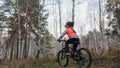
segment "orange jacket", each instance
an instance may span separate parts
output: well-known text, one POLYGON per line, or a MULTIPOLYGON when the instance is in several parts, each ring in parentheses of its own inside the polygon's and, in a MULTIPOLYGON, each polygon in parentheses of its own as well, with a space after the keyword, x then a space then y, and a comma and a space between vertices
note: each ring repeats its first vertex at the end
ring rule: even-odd
POLYGON ((80 38, 78 36, 74 30, 75 29, 68 27, 70 28, 66 28, 66 29, 61 35, 59 38, 60 39, 65 35, 67 34, 69 38, 80 38))
POLYGON ((73 28, 66 28, 66 31, 69 38, 77 36, 77 35, 73 28))

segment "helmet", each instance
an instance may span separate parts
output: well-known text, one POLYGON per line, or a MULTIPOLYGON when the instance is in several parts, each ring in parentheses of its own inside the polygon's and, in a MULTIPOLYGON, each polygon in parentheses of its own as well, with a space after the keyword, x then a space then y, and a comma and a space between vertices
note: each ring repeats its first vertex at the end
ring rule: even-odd
POLYGON ((73 27, 74 26, 74 22, 67 22, 65 25, 65 27, 73 27))

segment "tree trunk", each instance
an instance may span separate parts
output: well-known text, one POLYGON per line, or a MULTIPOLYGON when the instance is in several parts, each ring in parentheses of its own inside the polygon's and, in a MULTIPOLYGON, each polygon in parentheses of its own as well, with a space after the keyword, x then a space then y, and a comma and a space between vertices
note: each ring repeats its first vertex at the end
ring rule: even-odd
POLYGON ((72 21, 75 22, 74 19, 75 21, 75 0, 72 0, 72 21))
POLYGON ((60 0, 58 0, 58 6, 59 14, 59 18, 60 30, 60 35, 62 32, 62 28, 61 17, 61 4, 60 0))
POLYGON ((20 21, 20 14, 19 9, 18 0, 17 1, 17 6, 18 18, 19 27, 18 28, 18 40, 17 53, 17 59, 19 59, 20 50, 21 42, 21 31, 20 24, 21 26, 20 21))
POLYGON ((39 58, 40 50, 38 50, 37 53, 38 54, 34 57, 39 58))

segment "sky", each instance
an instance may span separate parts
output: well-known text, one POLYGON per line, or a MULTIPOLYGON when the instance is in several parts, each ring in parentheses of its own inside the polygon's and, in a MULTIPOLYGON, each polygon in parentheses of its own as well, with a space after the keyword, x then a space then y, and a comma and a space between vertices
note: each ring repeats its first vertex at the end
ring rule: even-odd
MULTIPOLYGON (((74 28, 79 36, 85 35, 88 34, 89 31, 93 31, 93 29, 96 29, 97 31, 101 30, 99 28, 99 3, 98 5, 99 0, 75 0, 75 1, 79 2, 77 1, 81 1, 79 5, 75 6, 75 24, 74 28)), ((54 8, 57 10, 53 10, 57 12, 55 12, 54 13, 52 8, 53 6, 48 6, 51 7, 48 12, 51 14, 49 14, 48 23, 48 28, 51 34, 53 34, 55 37, 56 33, 55 35, 56 32, 54 32, 54 28, 55 20, 57 20, 57 26, 58 24, 57 30, 57 34, 59 37, 60 33, 59 25, 58 16, 59 16, 58 13, 58 9, 56 8, 58 8, 55 4, 54 8), (57 19, 53 17, 57 16, 57 19)), ((62 2, 62 8, 61 6, 62 12, 62 32, 63 32, 65 28, 64 27, 64 26, 67 21, 71 21, 71 16, 72 18, 71 14, 72 16, 71 9, 72 5, 70 1, 72 0, 61 0, 62 2)), ((105 28, 106 27, 108 23, 107 24, 107 20, 105 20, 106 18, 105 7, 105 3, 107 3, 103 0, 100 0, 101 2, 101 8, 102 6, 101 10, 102 14, 101 13, 102 17, 102 21, 104 20, 105 23, 104 24, 105 28)))
MULTIPOLYGON (((87 16, 87 11, 88 1, 87 0, 83 2, 75 7, 75 28, 74 28, 78 34, 87 34, 88 28, 86 28, 90 26, 86 25, 87 24, 88 24, 86 20, 87 16), (82 33, 80 32, 83 31, 82 33)), ((63 0, 62 3, 62 8, 61 6, 62 12, 62 32, 63 32, 65 28, 64 27, 64 26, 67 21, 71 21, 71 3, 69 1, 65 0, 63 0)), ((57 14, 56 15, 54 11, 56 10, 53 10, 52 7, 54 6, 48 6, 51 7, 51 9, 49 9, 49 13, 48 24, 48 28, 51 34, 52 33, 54 35, 55 35, 54 32, 54 26, 55 22, 56 18, 55 20, 53 16, 55 15, 58 16, 58 10, 57 9, 56 11, 57 14)), ((60 31, 59 33, 60 30, 59 29, 59 21, 58 24, 58 29, 57 33, 59 36, 60 31)), ((58 9, 56 8, 58 7, 53 7, 55 8, 58 9)), ((58 17, 57 20, 58 22, 58 17)))
POLYGON ((4 1, 0 0, 0 6, 4 3, 2 2, 4 1))

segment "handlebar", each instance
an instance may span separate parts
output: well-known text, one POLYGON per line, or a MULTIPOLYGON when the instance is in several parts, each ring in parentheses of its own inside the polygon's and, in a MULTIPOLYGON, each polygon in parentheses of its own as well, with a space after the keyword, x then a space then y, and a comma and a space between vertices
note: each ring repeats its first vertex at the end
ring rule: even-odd
POLYGON ((56 41, 60 42, 66 42, 68 40, 61 39, 56 41))
POLYGON ((60 41, 65 42, 68 40, 62 40, 64 39, 60 40, 60 41))

